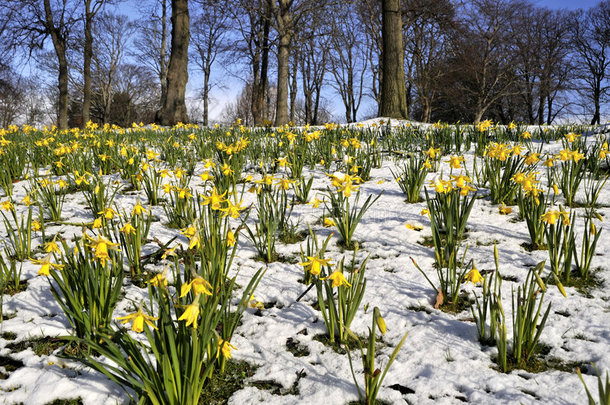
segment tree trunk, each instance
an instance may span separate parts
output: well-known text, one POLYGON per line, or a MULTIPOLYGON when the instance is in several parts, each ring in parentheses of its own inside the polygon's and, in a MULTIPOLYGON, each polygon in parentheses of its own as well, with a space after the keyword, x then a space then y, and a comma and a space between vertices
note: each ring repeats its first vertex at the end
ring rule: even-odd
POLYGON ((84 51, 83 76, 84 82, 82 112, 82 122, 83 128, 90 120, 91 94, 91 73, 92 45, 93 41, 92 34, 92 25, 94 14, 91 9, 91 0, 85 0, 85 14, 84 51))
POLYGON ((190 29, 189 24, 188 0, 172 0, 172 15, 171 19, 172 27, 171 54, 167 74, 167 93, 165 102, 161 109, 157 112, 156 121, 162 125, 171 126, 180 122, 187 123, 188 119, 185 102, 186 84, 188 80, 188 49, 190 29))
POLYGON ((290 85, 290 122, 296 123, 295 113, 296 115, 296 99, 298 90, 297 81, 298 61, 298 57, 296 54, 294 57, 294 62, 292 67, 292 71, 290 75, 291 82, 290 85))
POLYGON ((400 0, 382 0, 383 15, 382 16, 382 27, 383 49, 382 53, 383 67, 383 76, 381 94, 381 115, 393 118, 403 119, 407 119, 406 93, 404 69, 404 57, 402 41, 402 22, 400 8, 400 0))
POLYGON ((265 99, 268 81, 269 41, 269 35, 271 20, 271 7, 268 2, 264 2, 264 11, 262 17, 262 39, 258 48, 254 49, 254 53, 252 61, 253 72, 252 95, 252 101, 251 110, 255 126, 261 126, 266 116, 265 99))
POLYGON ((50 0, 44 0, 45 18, 45 22, 50 33, 58 61, 59 68, 58 75, 58 88, 59 92, 58 107, 58 115, 57 124, 59 129, 68 129, 68 65, 66 57, 66 40, 62 35, 60 28, 55 27, 52 11, 50 4, 50 0))
POLYGON ((484 110, 481 108, 477 108, 475 112, 474 119, 474 123, 477 124, 480 122, 484 113, 484 110))
POLYGON ((318 119, 319 106, 320 102, 321 92, 321 83, 320 86, 317 86, 315 92, 315 100, 313 108, 312 124, 314 125, 318 125, 319 124, 318 119))
POLYGON ((162 16, 161 20, 162 28, 161 34, 160 53, 159 52, 160 61, 159 59, 160 64, 159 77, 161 85, 160 107, 164 107, 167 94, 167 70, 166 61, 167 39, 167 0, 163 0, 161 3, 162 11, 162 16))
POLYGON ((278 35, 279 39, 278 50, 278 71, 277 88, 276 109, 275 126, 281 126, 288 123, 288 85, 290 48, 292 36, 291 31, 292 25, 290 12, 289 8, 290 4, 289 0, 278 0, 279 6, 276 12, 276 17, 278 28, 278 35))
POLYGON ((290 34, 280 35, 278 54, 278 68, 277 91, 276 109, 275 126, 281 126, 288 123, 288 92, 289 58, 290 34))
POLYGON ((544 111, 546 95, 542 94, 539 96, 538 113, 538 124, 541 125, 544 123, 544 111))
POLYGON ((203 126, 208 126, 209 110, 209 86, 210 76, 211 72, 209 68, 204 71, 204 75, 203 98, 203 126))
POLYGON ((65 44, 60 49, 62 51, 57 51, 59 64, 58 87, 59 91, 58 110, 58 125, 59 129, 68 129, 68 64, 65 55, 65 44))
POLYGON ((600 107, 601 85, 601 80, 596 78, 595 83, 595 87, 593 92, 594 112, 590 125, 600 124, 600 107))

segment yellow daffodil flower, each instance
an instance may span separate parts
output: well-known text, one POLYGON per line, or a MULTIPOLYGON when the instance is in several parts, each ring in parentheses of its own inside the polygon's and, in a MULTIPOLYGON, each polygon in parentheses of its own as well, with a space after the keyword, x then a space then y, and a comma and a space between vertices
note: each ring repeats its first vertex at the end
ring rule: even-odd
POLYGON ((330 218, 326 217, 323 222, 324 227, 331 227, 336 225, 334 221, 330 218))
POLYGON ((407 223, 405 228, 416 231, 420 231, 424 228, 420 225, 413 225, 409 223, 407 223))
POLYGON ((468 281, 473 283, 474 284, 483 282, 483 277, 475 266, 473 264, 473 268, 464 276, 464 281, 468 281))
POLYGON ((89 248, 93 249, 95 258, 99 260, 103 267, 105 265, 107 260, 109 260, 109 255, 108 253, 109 249, 118 251, 120 249, 116 248, 121 244, 111 242, 107 239, 100 235, 98 235, 96 239, 94 239, 85 234, 85 237, 92 242, 89 246, 89 248))
POLYGON ((239 218, 240 214, 240 211, 244 210, 247 207, 242 207, 241 204, 243 201, 238 202, 240 203, 235 204, 231 201, 227 199, 226 201, 228 205, 226 206, 228 207, 220 209, 225 212, 224 213, 223 217, 230 216, 235 219, 239 218))
POLYGON ((218 343, 217 358, 221 353, 226 359, 230 359, 232 358, 231 353, 231 349, 233 349, 237 350, 238 349, 229 342, 221 338, 220 337, 218 343))
POLYGON ((304 267, 304 271, 308 271, 312 274, 316 276, 320 274, 322 266, 328 266, 333 265, 330 263, 330 259, 321 259, 317 257, 309 256, 306 258, 310 261, 304 262, 299 264, 304 267))
POLYGON ((132 215, 136 215, 139 216, 144 215, 142 214, 146 212, 146 209, 142 206, 140 201, 138 200, 135 206, 133 207, 132 211, 132 215))
POLYGON ((234 234, 230 229, 227 234, 227 238, 226 241, 228 246, 234 246, 236 242, 236 239, 234 234))
POLYGON ((210 196, 202 196, 202 200, 201 204, 203 205, 207 205, 209 204, 213 210, 219 210, 221 209, 221 205, 224 201, 224 197, 227 193, 227 191, 220 195, 217 192, 216 187, 214 187, 210 196))
POLYGON ((449 163, 449 164, 452 169, 460 169, 461 167, 461 162, 464 162, 465 160, 466 159, 462 156, 451 156, 447 162, 445 163, 449 163))
POLYGON ((167 276, 167 265, 163 270, 162 272, 157 274, 148 281, 150 285, 157 287, 165 287, 168 285, 167 276))
POLYGON ((51 263, 52 254, 48 253, 43 259, 31 259, 32 264, 41 265, 41 267, 38 272, 38 275, 49 276, 51 268, 60 270, 63 269, 64 265, 57 264, 51 263))
POLYGON ((104 218, 108 220, 113 219, 116 214, 117 216, 117 213, 113 208, 109 207, 107 208, 106 208, 102 211, 98 212, 98 215, 103 215, 104 218))
POLYGON ((294 182, 296 181, 283 178, 280 178, 276 184, 277 187, 282 189, 284 190, 288 190, 290 187, 290 185, 296 183, 294 182))
POLYGON ((554 210, 550 210, 541 216, 540 220, 550 225, 555 225, 557 220, 561 218, 563 222, 565 225, 569 225, 570 221, 569 220, 569 215, 567 212, 563 211, 554 210))
POLYGON ((499 207, 499 213, 502 215, 507 215, 511 213, 512 212, 512 208, 508 206, 506 206, 503 202, 501 207, 499 207))
POLYGON ((320 204, 322 201, 317 198, 317 197, 313 197, 315 198, 308 203, 309 204, 311 204, 313 208, 318 208, 320 204))
POLYGON ((577 138, 582 136, 571 132, 565 135, 566 140, 570 143, 573 143, 577 138))
POLYGON ((98 217, 93 221, 92 228, 94 229, 98 229, 102 227, 103 225, 102 217, 98 217))
POLYGON ((14 210, 14 206, 12 202, 9 200, 2 202, 0 206, 0 209, 7 211, 14 210))
POLYGON ((336 270, 328 276, 323 278, 320 278, 320 280, 327 280, 327 279, 332 281, 332 288, 339 287, 344 285, 352 287, 351 286, 351 285, 344 276, 342 272, 338 270, 336 270))
POLYGON ((190 226, 181 230, 181 234, 185 235, 189 239, 193 237, 197 231, 197 229, 194 225, 190 225, 190 226))
POLYGON ((200 276, 195 276, 192 281, 188 283, 184 283, 181 287, 181 293, 179 297, 181 298, 185 296, 192 289, 194 293, 198 296, 201 294, 212 295, 212 288, 211 284, 200 276))
POLYGON ((199 315, 200 310, 199 301, 199 295, 197 295, 191 304, 187 306, 185 310, 182 315, 177 320, 186 320, 186 326, 192 325, 194 329, 197 329, 198 324, 197 319, 199 315))
POLYGON ((119 231, 124 234, 135 234, 136 230, 131 224, 132 223, 128 222, 122 227, 121 227, 119 231))
POLYGON ((56 253, 61 254, 61 251, 57 243, 55 237, 52 241, 45 243, 44 248, 45 252, 48 253, 56 253))
POLYGON ((141 305, 137 312, 121 317, 115 318, 123 324, 125 324, 132 321, 132 331, 139 333, 143 332, 145 323, 154 329, 157 329, 156 325, 153 322, 158 320, 158 317, 153 317, 144 313, 141 305))

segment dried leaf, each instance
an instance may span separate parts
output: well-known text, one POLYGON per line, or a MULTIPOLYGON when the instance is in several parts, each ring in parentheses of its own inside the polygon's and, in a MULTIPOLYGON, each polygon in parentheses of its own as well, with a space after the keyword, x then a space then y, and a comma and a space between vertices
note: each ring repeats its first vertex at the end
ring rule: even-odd
POLYGON ((444 296, 441 289, 439 287, 438 292, 438 293, 436 297, 436 301, 434 305, 434 308, 437 309, 444 303, 444 296))

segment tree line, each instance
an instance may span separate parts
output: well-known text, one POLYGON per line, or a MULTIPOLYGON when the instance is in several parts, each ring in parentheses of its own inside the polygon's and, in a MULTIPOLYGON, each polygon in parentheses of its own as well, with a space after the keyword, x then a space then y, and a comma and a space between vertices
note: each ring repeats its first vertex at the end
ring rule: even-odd
POLYGON ((552 10, 521 0, 139 0, 136 15, 124 15, 126 0, 13 0, 0 4, 0 127, 19 121, 33 123, 51 120, 61 128, 80 126, 89 121, 127 126, 133 121, 171 123, 193 121, 208 125, 215 86, 220 91, 239 83, 243 91, 225 107, 222 117, 228 121, 240 118, 248 125, 299 123, 320 124, 333 118, 332 98, 339 100, 345 121, 352 122, 364 117, 391 116, 423 121, 476 122, 485 119, 506 123, 550 124, 562 117, 585 117, 591 124, 600 123, 609 101, 610 0, 605 0, 586 10, 552 10), (186 90, 189 74, 201 106, 187 111, 186 90))

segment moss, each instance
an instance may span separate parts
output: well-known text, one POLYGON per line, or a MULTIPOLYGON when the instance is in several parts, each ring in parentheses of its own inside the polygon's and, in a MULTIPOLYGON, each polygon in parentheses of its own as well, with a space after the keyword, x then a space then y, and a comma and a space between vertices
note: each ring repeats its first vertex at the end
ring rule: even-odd
POLYGON ((14 332, 12 332, 8 331, 10 332, 5 332, 0 335, 0 337, 1 337, 6 340, 15 340, 17 336, 14 332))
POLYGON ((22 292, 26 290, 28 285, 27 281, 23 280, 19 281, 18 285, 14 285, 13 283, 9 283, 9 284, 5 286, 3 293, 7 295, 12 296, 18 293, 22 292))
POLYGON ((47 405, 82 405, 83 403, 81 397, 74 399, 57 399, 53 401, 46 404, 47 405))
POLYGON ((59 348, 69 343, 65 339, 58 338, 40 337, 7 344, 6 348, 12 352, 17 353, 31 348, 36 356, 40 356, 45 355, 49 355, 59 348))
POLYGON ((229 399, 233 393, 241 389, 245 386, 245 379, 253 376, 257 367, 243 361, 230 360, 225 364, 225 373, 215 372, 207 382, 205 387, 199 400, 199 404, 216 405, 227 404, 229 399))
POLYGON ((539 250, 546 250, 547 248, 547 246, 545 245, 541 245, 529 243, 522 243, 520 246, 525 250, 528 252, 531 252, 539 250))
POLYGON ((296 232, 290 229, 286 229, 285 231, 281 233, 279 240, 285 244, 293 244, 304 241, 308 235, 308 232, 303 230, 296 232))
MULTIPOLYGON (((573 373, 576 368, 587 370, 589 362, 585 361, 567 361, 554 357, 547 357, 551 350, 551 346, 539 343, 536 351, 527 362, 522 362, 519 364, 512 362, 510 358, 508 360, 507 374, 514 370, 524 370, 531 373, 539 373, 551 370, 556 370, 571 373, 573 373)), ((496 366, 495 369, 499 370, 496 366)))
POLYGON ((473 302, 468 296, 464 295, 459 295, 456 302, 447 302, 439 307, 440 310, 446 313, 454 314, 458 314, 468 309, 472 306, 473 302))
POLYGON ((23 367, 24 363, 19 360, 16 360, 8 356, 0 356, 0 367, 3 367, 6 373, 0 371, 0 380, 4 380, 7 379, 9 374, 19 368, 23 367))
POLYGON ((301 378, 306 377, 306 373, 303 370, 296 372, 297 378, 289 389, 284 388, 282 385, 274 381, 270 380, 255 381, 249 384, 261 390, 269 391, 273 395, 278 395, 282 396, 287 395, 298 395, 299 393, 298 384, 301 378))
POLYGON ((286 348, 293 356, 298 358, 308 356, 310 353, 310 351, 307 346, 306 346, 301 343, 296 339, 289 337, 286 341, 286 348))
POLYGON ((361 246, 361 242, 354 240, 351 241, 349 245, 342 239, 338 240, 337 245, 341 250, 341 252, 348 251, 352 251, 356 249, 356 246, 361 246))
POLYGON ((476 243, 477 246, 491 246, 495 244, 499 244, 499 241, 496 239, 492 239, 494 240, 477 240, 476 243))
POLYGON ((428 307, 424 305, 420 304, 418 306, 412 305, 408 306, 407 309, 412 311, 419 312, 425 312, 428 314, 432 314, 432 310, 428 307))
POLYGON ((433 248, 434 246, 434 244, 432 236, 424 236, 422 240, 417 241, 417 243, 423 246, 433 248))
MULTIPOLYGON (((588 298, 592 298, 591 290, 598 288, 603 286, 603 281, 593 272, 586 278, 582 277, 577 271, 573 271, 570 277, 569 281, 561 280, 564 287, 571 287, 575 288, 578 292, 588 298)), ((549 277, 548 284, 555 285, 555 280, 549 277)))

